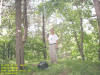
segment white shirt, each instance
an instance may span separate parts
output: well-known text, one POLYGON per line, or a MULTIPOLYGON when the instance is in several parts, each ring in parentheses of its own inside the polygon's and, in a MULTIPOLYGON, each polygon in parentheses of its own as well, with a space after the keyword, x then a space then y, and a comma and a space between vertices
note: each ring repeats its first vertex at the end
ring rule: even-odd
POLYGON ((49 44, 53 44, 56 43, 57 39, 58 41, 58 37, 55 33, 54 35, 50 34, 48 38, 49 42, 49 44))

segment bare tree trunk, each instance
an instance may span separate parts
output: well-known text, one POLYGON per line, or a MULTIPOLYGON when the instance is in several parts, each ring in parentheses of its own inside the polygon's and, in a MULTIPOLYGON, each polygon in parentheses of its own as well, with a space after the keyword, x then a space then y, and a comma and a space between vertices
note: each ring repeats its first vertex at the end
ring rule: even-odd
POLYGON ((15 1, 16 9, 16 63, 18 66, 20 70, 21 59, 21 55, 22 47, 22 38, 21 25, 21 0, 17 0, 15 1))
POLYGON ((21 0, 16 0, 16 62, 18 65, 19 69, 25 69, 23 68, 25 67, 20 65, 24 65, 24 45, 26 41, 27 37, 28 28, 27 17, 27 2, 28 1, 24 0, 24 20, 23 25, 24 23, 24 35, 22 39, 21 23, 22 19, 21 21, 21 14, 22 16, 21 11, 21 0))
POLYGON ((27 37, 28 27, 27 14, 27 0, 24 0, 24 34, 23 41, 25 44, 27 37))
POLYGON ((42 16, 43 22, 43 28, 42 26, 43 33, 42 31, 43 37, 44 46, 45 50, 43 51, 44 57, 45 60, 47 57, 46 50, 46 46, 45 33, 45 25, 44 16, 44 12, 43 14, 43 18, 42 16))
POLYGON ((97 18, 98 24, 98 31, 99 43, 98 56, 99 61, 100 59, 100 0, 93 0, 95 9, 96 11, 97 18))
POLYGON ((82 18, 80 18, 80 22, 81 30, 81 48, 80 53, 82 57, 82 60, 85 60, 83 49, 83 45, 84 35, 82 22, 82 18))
POLYGON ((23 19, 24 29, 24 35, 22 41, 22 45, 21 58, 21 64, 24 64, 24 47, 27 37, 28 28, 27 17, 27 2, 28 1, 24 0, 24 13, 23 11, 24 15, 23 17, 24 21, 23 19))
MULTIPOLYGON (((45 60, 47 57, 46 46, 45 33, 45 20, 44 11, 43 9, 43 13, 41 14, 43 14, 42 19, 43 24, 42 29, 42 33, 43 37, 44 49, 46 50, 43 51, 44 57, 45 60)), ((42 8, 45 9, 45 7, 42 8)))
MULTIPOLYGON (((27 15, 27 0, 24 0, 24 10, 23 14, 24 12, 23 16, 23 20, 24 30, 24 34, 22 40, 22 44, 21 57, 21 64, 24 65, 24 47, 27 37, 28 28, 27 15)), ((21 66, 21 69, 24 69, 24 66, 21 66)))

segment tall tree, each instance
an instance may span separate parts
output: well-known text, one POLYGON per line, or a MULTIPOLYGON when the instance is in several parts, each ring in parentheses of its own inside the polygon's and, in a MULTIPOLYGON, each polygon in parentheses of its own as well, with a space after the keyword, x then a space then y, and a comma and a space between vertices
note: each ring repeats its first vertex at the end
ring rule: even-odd
POLYGON ((100 0, 93 0, 94 5, 97 17, 98 25, 98 31, 99 43, 98 56, 99 61, 100 59, 100 0))
POLYGON ((20 70, 21 58, 22 45, 22 37, 21 24, 21 13, 22 15, 21 10, 21 0, 17 0, 15 1, 16 13, 16 63, 18 66, 20 70))
POLYGON ((82 60, 85 60, 83 49, 83 43, 84 37, 83 26, 83 22, 82 24, 83 20, 84 19, 80 18, 80 22, 81 32, 81 48, 80 53, 82 57, 82 60))
POLYGON ((24 5, 23 18, 24 31, 23 37, 22 40, 22 44, 21 57, 21 64, 25 65, 24 64, 24 47, 27 37, 28 28, 27 15, 27 0, 24 0, 24 5))
MULTIPOLYGON (((45 34, 45 16, 44 11, 45 13, 44 9, 45 11, 45 6, 43 6, 43 10, 42 17, 43 26, 42 27, 42 33, 43 37, 44 49, 46 50, 43 51, 44 57, 45 60, 47 57, 46 49, 46 45, 45 34)), ((44 2, 44 1, 43 0, 43 2, 44 2)))
POLYGON ((20 68, 18 69, 22 69, 25 67, 19 65, 24 65, 24 47, 27 37, 28 28, 27 15, 27 0, 24 0, 24 13, 23 11, 24 15, 23 13, 23 19, 24 31, 23 38, 22 36, 22 32, 21 28, 22 30, 21 21, 22 21, 21 16, 22 16, 21 9, 21 0, 17 0, 19 1, 16 1, 16 62, 20 68))

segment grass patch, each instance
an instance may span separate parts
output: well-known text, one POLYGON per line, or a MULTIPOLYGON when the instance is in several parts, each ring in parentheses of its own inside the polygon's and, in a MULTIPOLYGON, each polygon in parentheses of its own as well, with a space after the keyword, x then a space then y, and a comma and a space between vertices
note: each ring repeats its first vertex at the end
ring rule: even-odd
MULTIPOLYGON (((24 72, 19 72, 15 75, 100 75, 100 63, 98 62, 83 61, 79 60, 72 60, 74 61, 70 60, 66 60, 68 61, 62 60, 63 61, 59 61, 58 64, 50 64, 49 62, 49 67, 46 69, 40 70, 42 69, 38 69, 36 64, 40 63, 38 62, 37 61, 35 65, 31 64, 28 64, 25 68, 26 71, 24 72)), ((0 74, 0 75, 4 75, 5 74, 0 74)))

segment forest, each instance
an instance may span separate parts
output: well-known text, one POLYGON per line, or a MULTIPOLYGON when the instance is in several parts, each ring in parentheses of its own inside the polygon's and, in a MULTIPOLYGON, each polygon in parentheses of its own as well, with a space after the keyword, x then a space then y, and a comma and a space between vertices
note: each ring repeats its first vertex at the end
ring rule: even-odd
POLYGON ((0 0, 0 75, 100 75, 100 0, 0 0), (52 45, 48 39, 52 33, 52 27, 54 32, 58 37, 58 39, 56 42, 57 50, 56 50, 57 59, 57 63, 52 63, 53 58, 56 58, 56 56, 52 58, 50 58, 54 55, 53 51, 50 56, 50 47, 52 51, 53 50, 54 50, 52 45), (46 63, 48 66, 45 68, 40 68, 38 67, 40 63, 46 63))

